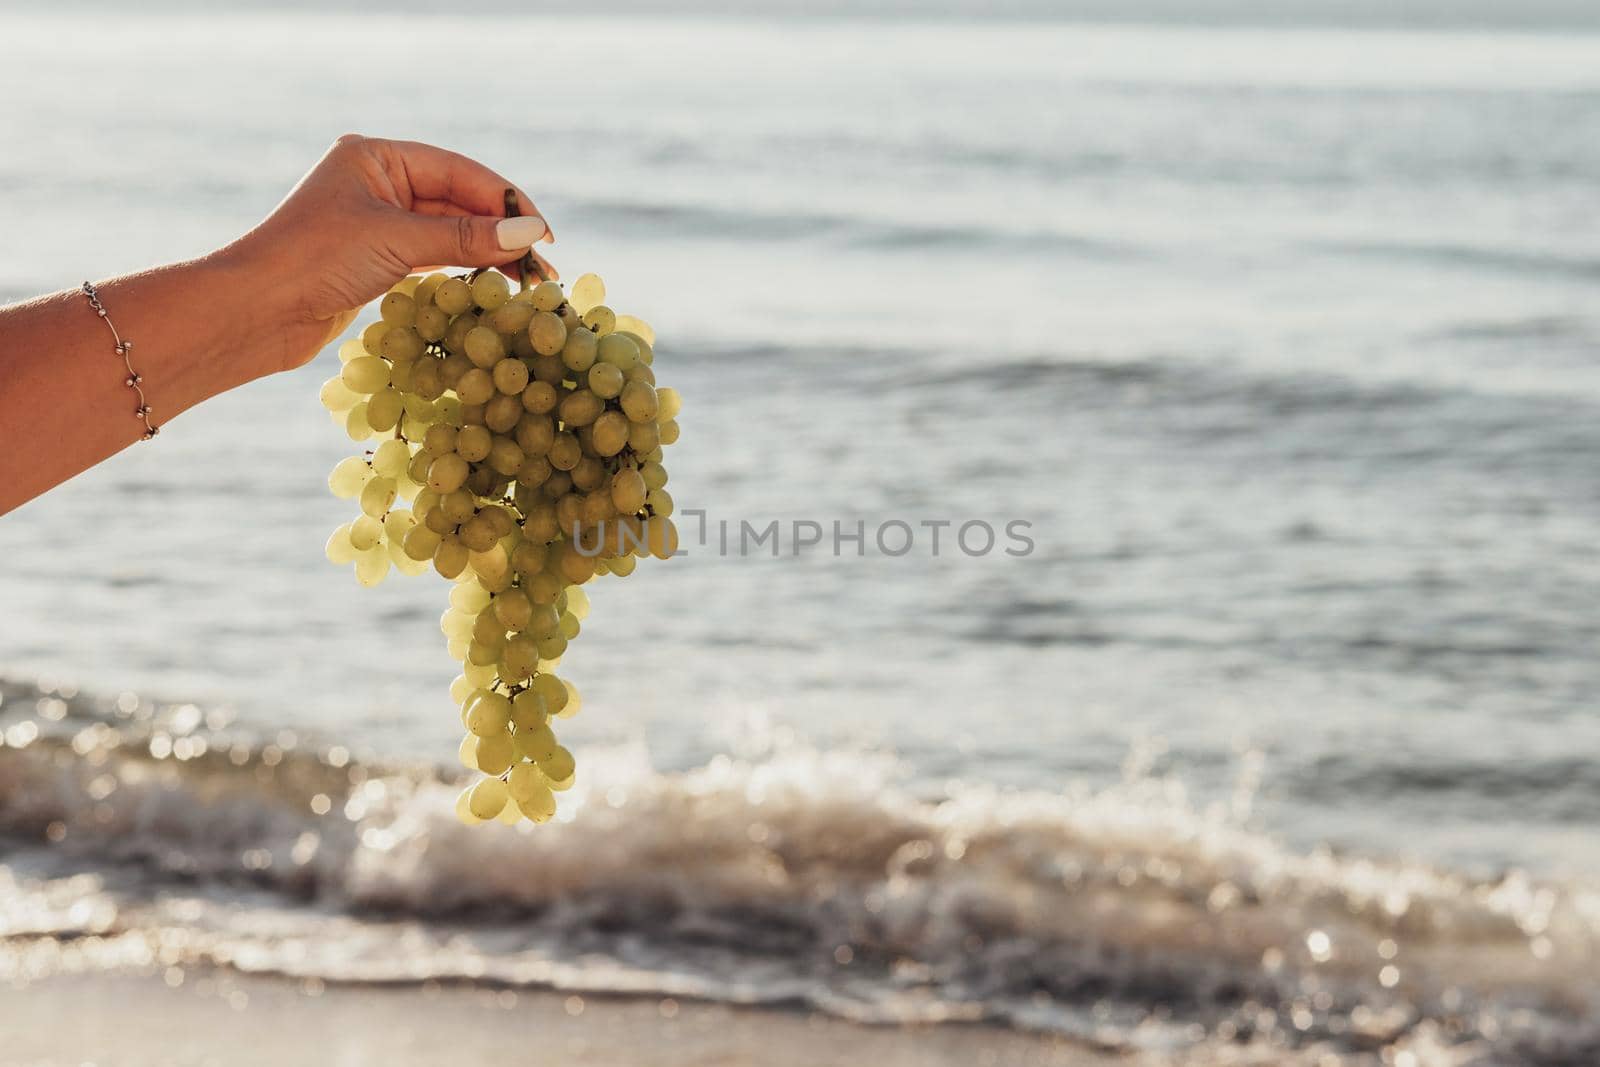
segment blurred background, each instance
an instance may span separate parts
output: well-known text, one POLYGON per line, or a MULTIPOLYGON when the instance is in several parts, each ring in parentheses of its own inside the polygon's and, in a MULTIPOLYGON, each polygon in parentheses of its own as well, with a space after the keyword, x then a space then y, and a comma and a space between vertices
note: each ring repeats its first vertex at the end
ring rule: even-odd
MULTIPOLYGON (((579 781, 555 826, 462 830, 450 818, 457 722, 434 576, 363 590, 321 550, 350 507, 326 493, 325 473, 352 448, 315 398, 336 356, 226 396, 0 522, 0 1030, 20 1042, 94 995, 108 1036, 210 997, 230 1025, 325 1019, 345 1064, 380 1054, 377 995, 489 990, 487 1033, 548 1001, 553 1019, 580 1028, 585 995, 649 1008, 632 1026, 645 1062, 752 1062, 759 1044, 695 1045, 688 1022, 739 1004, 784 1010, 741 1018, 758 1039, 804 1019, 812 1042, 868 1021, 889 1055, 1005 1062, 1131 1054, 1186 1062, 1581 1063, 1600 1061, 1600 611, 1600 12, 1580 2, 1186 2, 848 5, 623 6, 610 15, 399 4, 1 7, 0 302, 209 251, 254 225, 343 131, 437 142, 515 176, 552 220, 562 274, 602 273, 613 305, 656 326, 659 377, 686 397, 670 491, 714 522, 867 524, 867 546, 724 555, 708 549, 592 587, 593 613, 563 666, 586 700, 563 734, 579 756, 579 781), (1030 522, 1030 555, 878 551, 879 523, 1030 522)), ((183 1046, 153 1030, 109 1063, 211 1062, 203 1012, 183 1046)), ((0 1064, 92 1059, 88 1044, 12 1044, 0 1064)), ((564 1031, 556 1050, 607 1063, 593 1027, 564 1031)), ((276 1030, 215 1062, 252 1063, 292 1037, 276 1030)))

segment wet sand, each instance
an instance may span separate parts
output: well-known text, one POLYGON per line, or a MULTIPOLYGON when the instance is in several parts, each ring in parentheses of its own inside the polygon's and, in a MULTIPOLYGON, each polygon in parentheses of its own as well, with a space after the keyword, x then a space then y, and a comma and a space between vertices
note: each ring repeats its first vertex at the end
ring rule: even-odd
POLYGON ((657 998, 598 998, 453 987, 310 987, 285 980, 225 974, 187 975, 174 987, 160 975, 81 974, 56 976, 0 989, 0 1067, 281 1067, 285 1064, 363 1067, 471 1062, 568 1060, 589 1067, 707 1067, 869 1064, 875 1067, 972 1067, 983 1064, 1088 1067, 1118 1062, 1120 1058, 1064 1039, 980 1025, 921 1027, 864 1026, 806 1012, 738 1008, 657 998))

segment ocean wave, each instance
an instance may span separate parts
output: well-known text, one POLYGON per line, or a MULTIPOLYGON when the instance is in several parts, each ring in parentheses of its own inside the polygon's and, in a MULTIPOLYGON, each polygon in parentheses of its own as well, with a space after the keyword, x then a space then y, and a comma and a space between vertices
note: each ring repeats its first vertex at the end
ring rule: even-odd
POLYGON ((288 736, 248 743, 196 707, 95 699, 6 684, 0 772, 0 961, 15 961, 31 945, 71 941, 82 956, 165 965, 205 964, 329 981, 387 983, 459 980, 613 993, 649 992, 741 1003, 801 1004, 866 1021, 986 1020, 1068 1033, 1122 1047, 1263 1041, 1354 1053, 1447 1035, 1449 1047, 1486 1049, 1486 1062, 1577 1063, 1600 1055, 1594 958, 1600 954, 1600 892, 1510 872, 1492 882, 1377 857, 1292 852, 1249 830, 1190 809, 1160 780, 1077 796, 965 787, 934 803, 905 791, 890 760, 786 748, 754 761, 720 758, 691 772, 659 774, 632 748, 584 753, 584 771, 559 820, 542 828, 460 827, 449 813, 456 783, 432 767, 368 762, 288 736))
POLYGON ((575 199, 564 209, 568 217, 602 227, 620 227, 637 237, 685 237, 775 241, 827 239, 860 248, 912 251, 988 247, 1019 253, 1034 253, 1102 260, 1126 258, 1140 254, 1136 245, 1036 227, 1008 228, 977 224, 896 222, 873 216, 797 211, 792 206, 763 211, 757 204, 744 208, 660 201, 575 199))
POLYGON ((1319 243, 1313 246, 1316 250, 1387 261, 1412 260, 1428 265, 1528 276, 1564 277, 1579 280, 1600 279, 1600 258, 1478 245, 1436 242, 1343 241, 1319 243))

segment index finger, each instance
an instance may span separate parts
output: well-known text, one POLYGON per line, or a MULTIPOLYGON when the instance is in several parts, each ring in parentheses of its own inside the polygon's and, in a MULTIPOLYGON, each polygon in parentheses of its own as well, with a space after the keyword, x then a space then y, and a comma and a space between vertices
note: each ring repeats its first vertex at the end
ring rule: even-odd
MULTIPOLYGON (((475 215, 498 217, 504 214, 504 190, 509 187, 516 192, 519 212, 524 215, 544 216, 527 193, 495 171, 466 156, 420 142, 384 141, 404 172, 414 199, 448 201, 475 215)), ((554 237, 546 217, 545 242, 553 241, 554 237)))

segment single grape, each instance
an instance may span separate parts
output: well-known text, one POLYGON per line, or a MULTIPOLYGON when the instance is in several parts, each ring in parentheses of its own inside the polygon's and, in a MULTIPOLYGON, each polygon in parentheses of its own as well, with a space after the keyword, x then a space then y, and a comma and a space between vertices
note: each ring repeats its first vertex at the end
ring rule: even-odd
POLYGON ((448 579, 454 579, 466 569, 469 559, 469 551, 460 541, 453 536, 446 535, 442 540, 434 556, 435 569, 440 575, 448 579))
POLYGON ((548 757, 538 761, 540 769, 549 780, 558 781, 570 778, 574 775, 575 767, 575 761, 570 751, 563 747, 558 745, 548 757))
POLYGON ((493 311, 508 301, 510 297, 509 283, 505 276, 495 271, 483 271, 471 283, 471 291, 474 302, 485 311, 493 311))
POLYGON ((465 353, 474 365, 487 370, 506 357, 506 348, 501 336, 492 327, 479 325, 470 330, 464 338, 465 353))
POLYGON ((438 342, 442 340, 448 329, 450 318, 444 311, 435 306, 430 306, 418 310, 414 328, 421 339, 427 342, 438 342))
POLYGON ((657 425, 653 422, 632 422, 628 434, 628 447, 637 455, 643 455, 659 447, 660 441, 657 425))
POLYGON ((559 317, 550 312, 539 312, 532 319, 527 329, 527 336, 535 352, 542 356, 555 356, 562 353, 567 340, 567 328, 559 317))
POLYGON ((533 606, 520 590, 512 590, 493 599, 492 606, 495 617, 505 630, 518 631, 526 629, 533 615, 533 606))
POLYGON ((656 515, 647 520, 646 527, 647 542, 650 554, 659 559, 669 559, 678 549, 678 535, 674 524, 666 516, 656 515))
POLYGON ((396 481, 392 478, 377 476, 367 482, 360 493, 360 504, 364 513, 375 518, 381 518, 391 507, 396 497, 396 481))
POLYGON ((458 532, 459 539, 470 551, 480 553, 489 550, 497 541, 492 528, 485 520, 476 516, 462 524, 458 532))
POLYGON ((392 290, 380 302, 379 311, 383 321, 392 326, 410 326, 415 319, 415 303, 410 295, 392 290))
POLYGON ((578 278, 571 288, 570 303, 581 313, 585 313, 591 308, 602 303, 607 295, 603 281, 597 274, 587 273, 578 278))
POLYGON ((664 486, 668 480, 668 475, 664 467, 658 462, 651 461, 643 463, 640 468, 640 473, 648 489, 658 489, 664 486))
POLYGON ((497 592, 509 587, 512 574, 509 564, 509 555, 501 544, 495 543, 490 549, 480 552, 471 552, 470 562, 480 582, 493 591, 497 592))
POLYGON ((525 331, 537 310, 529 299, 524 298, 524 294, 518 294, 486 317, 490 325, 498 333, 504 335, 514 335, 525 331))
POLYGON ((563 303, 566 299, 558 282, 546 280, 537 285, 528 293, 530 306, 538 311, 547 312, 553 311, 563 303))
POLYGON ((521 395, 528 386, 530 378, 528 366, 519 359, 503 359, 495 365, 491 375, 497 389, 503 394, 514 394, 520 399, 521 395))
POLYGON ((355 393, 370 395, 385 387, 390 379, 390 365, 377 356, 362 356, 345 363, 341 372, 341 379, 345 385, 355 393))
POLYGON ((597 419, 593 428, 594 449, 601 457, 609 457, 617 455, 627 446, 631 424, 623 413, 613 410, 608 410, 597 419))
POLYGON ((659 408, 657 418, 663 421, 675 419, 681 410, 681 399, 677 391, 669 387, 657 389, 659 408))
POLYGON ((489 775, 498 776, 506 772, 517 760, 512 737, 509 733, 503 732, 492 736, 477 739, 475 754, 475 768, 489 775))
POLYGON ((373 395, 367 405, 366 418, 372 429, 380 433, 386 433, 394 429, 403 413, 404 407, 402 394, 394 388, 384 388, 373 395))
POLYGON ((641 474, 636 469, 623 468, 612 476, 609 488, 611 500, 617 512, 626 515, 634 514, 643 507, 648 489, 641 474))
POLYGON ((464 405, 482 405, 492 398, 496 392, 494 381, 487 370, 475 367, 463 374, 455 386, 456 392, 464 405))
POLYGON ((496 675, 492 666, 482 665, 466 665, 463 670, 463 674, 480 688, 487 688, 495 682, 496 675))
POLYGON ((350 537, 351 543, 357 552, 366 552, 377 546, 383 535, 383 526, 379 520, 364 513, 350 524, 350 537))
POLYGON ((507 640, 499 659, 499 670, 502 678, 512 682, 521 682, 530 678, 536 669, 540 659, 539 648, 535 639, 525 634, 519 634, 507 640))
POLYGON ((572 433, 562 432, 555 435, 546 457, 552 466, 559 471, 570 471, 582 459, 582 449, 576 437, 572 433))
POLYGON ((493 436, 487 428, 482 426, 466 426, 461 429, 457 435, 455 452, 464 460, 471 462, 479 462, 487 457, 493 445, 493 436))
POLYGON ((403 440, 392 439, 382 444, 376 449, 372 458, 372 469, 379 474, 392 478, 397 478, 405 472, 411 460, 409 445, 403 440))
MULTIPOLYGON (((370 356, 381 356, 381 343, 391 326, 380 319, 364 328, 360 338, 360 350, 370 356)), ((342 362, 347 363, 359 353, 341 347, 339 354, 342 362)))
POLYGON ((355 564, 355 570, 358 582, 364 587, 373 587, 381 583, 389 572, 391 562, 386 550, 379 545, 357 557, 355 564))
POLYGON ((622 392, 625 382, 624 372, 613 364, 601 362, 591 367, 587 376, 588 389, 595 395, 605 399, 615 398, 622 392))
POLYGON ((538 455, 525 455, 523 466, 517 471, 516 478, 519 488, 535 488, 542 485, 552 474, 553 469, 545 457, 538 455))
POLYGON ((474 617, 452 607, 441 614, 440 621, 441 632, 447 637, 456 638, 470 638, 472 634, 474 617))
POLYGON ((361 442, 367 440, 372 436, 372 428, 366 417, 368 402, 362 399, 347 412, 344 424, 347 434, 352 441, 361 442))
POLYGON ((452 606, 464 612, 469 612, 475 615, 488 607, 491 602, 491 595, 474 581, 462 581, 453 586, 449 596, 449 601, 452 606))
POLYGON ((519 803, 533 799, 543 792, 549 791, 539 767, 532 763, 520 763, 511 768, 507 784, 511 797, 519 803))
POLYGON ((329 561, 337 565, 344 565, 352 563, 358 558, 359 553, 350 540, 351 528, 350 524, 344 524, 337 528, 330 536, 325 548, 325 553, 329 561))
POLYGON ((649 345, 653 346, 655 339, 655 334, 653 329, 647 322, 633 315, 623 314, 616 317, 616 331, 621 332, 626 332, 634 335, 649 345))
POLYGON ((391 542, 397 543, 404 539, 405 534, 416 524, 415 518, 410 510, 405 508, 391 508, 382 519, 385 539, 391 542))
POLYGON ((559 418, 570 428, 590 425, 605 409, 604 400, 592 391, 580 389, 569 394, 562 401, 558 409, 559 418))
POLYGON ((542 673, 534 678, 532 687, 544 700, 550 714, 557 715, 563 710, 570 697, 570 693, 563 680, 554 674, 542 673))
POLYGON ((537 650, 540 660, 556 660, 564 654, 567 648, 567 638, 558 630, 547 634, 537 639, 537 650))
POLYGON ((374 473, 364 457, 354 456, 340 461, 329 475, 328 482, 329 488, 333 495, 341 499, 348 499, 357 496, 374 473))
POLYGON ((341 375, 325 380, 319 392, 319 400, 327 410, 333 413, 346 412, 361 399, 360 395, 351 390, 343 381, 341 375))
POLYGON ((422 356, 426 347, 424 339, 417 329, 409 325, 401 328, 391 328, 383 339, 381 355, 396 364, 413 362, 422 356))
POLYGON ((532 381, 525 389, 521 397, 524 408, 531 414, 546 414, 555 409, 560 398, 556 389, 550 382, 532 381))
POLYGON ((562 685, 566 692, 567 696, 566 702, 557 714, 564 719, 569 719, 578 714, 582 706, 582 699, 576 687, 570 682, 562 680, 562 685))
POLYGON ((596 305, 583 313, 582 320, 583 324, 602 338, 612 332, 615 327, 615 315, 611 308, 601 305, 596 305))
POLYGON ((499 274, 498 270, 486 270, 472 281, 472 301, 488 313, 510 300, 510 284, 504 274, 499 274))
MULTIPOLYGON (((468 803, 468 807, 472 816, 484 821, 497 817, 504 808, 509 798, 509 792, 506 783, 496 777, 489 777, 481 780, 471 787, 468 803)), ((487 274, 479 277, 491 277, 487 274)))
POLYGON ((460 315, 468 310, 472 303, 473 297, 471 289, 462 278, 450 278, 438 286, 434 298, 435 303, 440 310, 452 317, 460 315))
POLYGON ((461 489, 457 489, 444 496, 441 501, 441 507, 445 515, 452 523, 457 524, 464 522, 475 514, 477 509, 475 501, 470 493, 461 489))
POLYGON ((470 786, 459 794, 455 803, 454 812, 457 819, 464 825, 470 826, 482 824, 486 820, 476 815, 472 809, 471 799, 473 790, 470 786))
POLYGON ((518 732, 531 731, 545 725, 549 715, 544 700, 538 692, 528 689, 517 694, 513 699, 512 722, 518 732))
POLYGON ((555 421, 548 416, 540 415, 526 414, 518 422, 515 433, 515 439, 526 455, 546 456, 555 441, 556 432, 555 421))
POLYGON ((639 364, 639 348, 630 337, 620 334, 612 333, 601 337, 598 346, 598 361, 615 366, 623 372, 630 370, 639 364))
POLYGON ((430 426, 423 438, 422 449, 424 453, 436 457, 455 451, 458 430, 448 424, 440 422, 430 426))
MULTIPOLYGON (((493 431, 502 434, 512 434, 525 412, 520 400, 520 395, 501 391, 494 396, 485 404, 484 424, 493 431)), ((521 366, 521 361, 505 361, 514 362, 521 366)))
POLYGON ((548 725, 541 725, 527 730, 519 730, 513 737, 515 751, 520 758, 536 762, 540 762, 553 756, 558 747, 555 736, 548 725))
POLYGON ((509 725, 512 707, 510 700, 502 694, 490 692, 478 695, 467 710, 468 728, 478 737, 489 737, 504 732, 509 725))
POLYGON ((524 627, 527 632, 536 637, 545 635, 555 630, 559 624, 559 610, 552 604, 533 605, 529 618, 524 627))
POLYGON ((640 381, 629 381, 622 388, 620 394, 620 407, 630 421, 637 423, 647 423, 655 420, 659 407, 659 401, 655 389, 647 383, 640 381))
POLYGON ((442 375, 443 360, 429 356, 419 361, 416 365, 412 375, 412 392, 419 397, 434 401, 442 399, 446 386, 442 375))
POLYGON ((595 333, 587 328, 581 326, 568 333, 561 351, 561 360, 565 367, 572 372, 581 373, 590 369, 598 357, 598 339, 595 333))
POLYGON ((428 487, 437 493, 450 493, 460 488, 469 473, 467 461, 458 454, 454 453, 438 457, 430 465, 428 475, 428 487))

